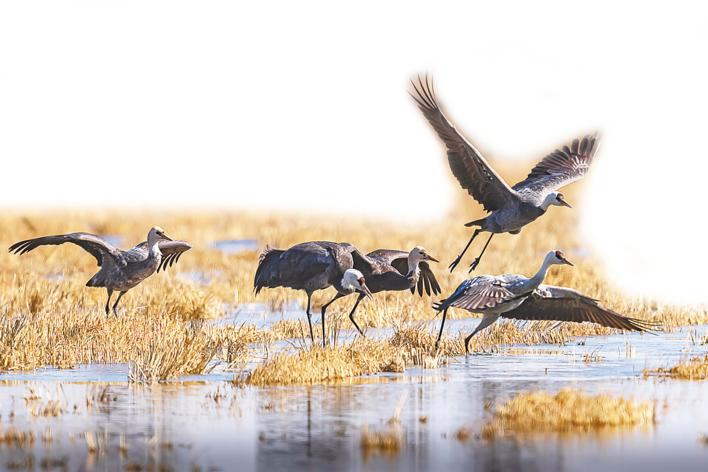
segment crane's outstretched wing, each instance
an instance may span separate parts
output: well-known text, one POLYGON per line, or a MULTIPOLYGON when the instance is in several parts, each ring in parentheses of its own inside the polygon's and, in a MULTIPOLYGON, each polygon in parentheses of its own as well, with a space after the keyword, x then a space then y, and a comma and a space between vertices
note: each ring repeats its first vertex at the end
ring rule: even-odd
POLYGON ((94 256, 97 262, 98 266, 102 266, 102 259, 104 254, 111 256, 118 262, 122 264, 123 262, 121 251, 116 248, 98 236, 90 233, 77 232, 63 235, 46 236, 22 241, 16 243, 9 247, 9 252, 17 254, 24 254, 44 245, 60 245, 66 243, 72 243, 77 245, 94 256))
POLYGON ((480 310, 486 310, 494 308, 503 303, 508 302, 514 299, 516 295, 501 285, 501 283, 496 277, 483 275, 466 280, 462 282, 451 296, 433 305, 436 310, 443 310, 450 307, 457 307, 466 309, 472 312, 476 312, 480 310))
POLYGON ((160 265, 157 270, 157 272, 163 271, 174 264, 178 262, 180 258, 184 253, 193 247, 185 241, 177 240, 173 240, 171 241, 160 241, 158 244, 162 255, 162 259, 160 265))
POLYGON ((541 285, 516 309, 503 313, 502 317, 506 318, 526 320, 548 320, 574 322, 580 323, 585 322, 595 323, 603 326, 631 331, 649 331, 660 328, 658 324, 648 321, 626 317, 602 306, 595 300, 569 288, 546 285, 541 285))
POLYGON ((437 103, 431 80, 418 78, 418 83, 411 81, 415 92, 410 94, 447 148, 448 161, 453 174, 465 190, 489 212, 501 208, 507 203, 517 198, 514 192, 508 185, 489 165, 479 151, 456 130, 454 126, 443 114, 437 103))
MULTIPOLYGON (((411 293, 415 293, 417 287, 418 294, 422 296, 424 292, 428 295, 437 295, 441 292, 441 288, 428 262, 423 261, 419 263, 420 275, 419 279, 415 287, 410 287, 411 293)), ((408 272, 408 257, 409 253, 397 250, 379 249, 368 254, 368 256, 375 256, 391 265, 399 272, 405 276, 408 272)))
POLYGON ((597 149, 599 140, 596 135, 589 135, 579 139, 573 140, 571 144, 557 149, 545 157, 535 166, 524 180, 514 185, 513 189, 519 192, 530 191, 538 195, 541 201, 547 194, 573 182, 581 178, 587 173, 597 149))
POLYGON ((364 255, 359 249, 353 248, 351 252, 352 257, 353 261, 353 268, 362 272, 365 278, 371 274, 375 269, 374 265, 368 255, 364 255))
MULTIPOLYGON (((178 262, 182 254, 193 247, 185 241, 177 240, 159 240, 158 245, 162 256, 160 264, 157 269, 157 272, 163 271, 174 264, 178 262)), ((149 250, 147 241, 143 241, 125 254, 129 259, 131 256, 136 257, 140 260, 145 257, 146 254, 149 250)))

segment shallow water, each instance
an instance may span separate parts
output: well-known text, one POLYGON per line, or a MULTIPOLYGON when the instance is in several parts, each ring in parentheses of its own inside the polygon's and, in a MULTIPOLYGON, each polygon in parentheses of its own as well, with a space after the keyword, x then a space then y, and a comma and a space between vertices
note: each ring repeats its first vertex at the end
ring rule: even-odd
MULTIPOLYGON (((240 388, 227 381, 234 375, 216 368, 213 373, 155 386, 131 386, 126 383, 128 365, 82 366, 72 370, 44 369, 32 372, 0 374, 0 432, 13 428, 37 433, 34 443, 21 448, 0 443, 0 468, 24 463, 31 454, 36 468, 50 459, 70 470, 89 469, 114 470, 132 464, 162 464, 182 471, 198 465, 203 470, 273 470, 284 468, 291 470, 325 469, 330 470, 541 470, 545 471, 706 470, 708 447, 699 442, 699 435, 708 433, 708 383, 641 378, 643 369, 670 365, 688 356, 708 352, 708 346, 692 344, 688 329, 656 336, 634 334, 584 338, 565 346, 510 347, 501 353, 455 358, 448 367, 428 370, 412 368, 403 373, 368 376, 344 385, 240 388), (486 441, 474 436, 489 415, 485 403, 505 400, 517 392, 530 389, 556 390, 570 385, 591 393, 610 393, 658 403, 658 423, 652 428, 596 433, 584 433, 486 441), (405 439, 403 448, 393 456, 364 454, 360 446, 361 429, 367 425, 370 431, 387 430, 386 422, 401 401, 400 427, 405 439), (60 400, 66 411, 56 418, 31 415, 50 399, 60 400), (97 382, 110 382, 107 402, 88 401, 97 391, 97 382), (89 453, 85 435, 98 438, 98 452, 89 453), (455 433, 463 427, 472 433, 466 441, 455 440, 455 433), (592 353, 602 358, 597 362, 583 363, 583 355, 592 353), (128 449, 124 456, 118 452, 121 436, 128 449), (31 389, 40 400, 26 401, 31 389), (52 441, 41 439, 50 430, 52 441)), ((451 320, 449 331, 472 328, 479 320, 451 320)), ((708 327, 696 327, 697 339, 708 332, 708 327)), ((294 304, 292 317, 299 310, 294 304)))
POLYGON ((210 284, 214 278, 218 277, 223 273, 220 271, 210 271, 206 272, 200 271, 183 271, 178 274, 178 279, 184 282, 190 283, 192 284, 205 286, 210 284))
POLYGON ((219 240, 212 243, 212 247, 227 254, 235 254, 245 252, 256 252, 260 247, 260 242, 255 239, 231 239, 229 240, 219 240))

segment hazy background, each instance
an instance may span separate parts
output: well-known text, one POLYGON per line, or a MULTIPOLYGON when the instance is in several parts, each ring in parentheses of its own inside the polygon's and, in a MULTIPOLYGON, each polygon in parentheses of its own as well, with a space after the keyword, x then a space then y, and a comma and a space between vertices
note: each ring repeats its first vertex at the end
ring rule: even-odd
POLYGON ((0 5, 0 154, 2 161, 0 207, 159 206, 174 209, 209 206, 348 213, 427 221, 446 215, 455 194, 440 144, 407 95, 408 79, 418 71, 434 74, 438 96, 457 125, 496 162, 528 162, 574 136, 599 129, 604 139, 582 202, 572 202, 583 217, 582 230, 615 281, 632 291, 684 302, 706 302, 705 199, 708 18, 704 9, 687 3, 613 2, 361 2, 342 7, 330 2, 93 2, 5 2, 0 5))

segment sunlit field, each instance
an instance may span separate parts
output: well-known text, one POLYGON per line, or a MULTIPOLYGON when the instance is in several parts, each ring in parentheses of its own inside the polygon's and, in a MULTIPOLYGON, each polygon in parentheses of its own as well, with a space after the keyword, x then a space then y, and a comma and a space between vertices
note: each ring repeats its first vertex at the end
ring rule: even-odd
MULTIPOLYGON (((259 303, 276 312, 293 299, 304 308, 305 294, 287 289, 266 289, 256 298, 252 287, 260 251, 267 245, 281 249, 306 240, 347 241, 366 252, 380 248, 409 250, 420 244, 441 261, 433 267, 442 288, 441 297, 450 294, 467 273, 462 265, 451 275, 446 268, 468 238, 469 230, 460 223, 473 218, 461 207, 455 214, 428 224, 392 224, 383 222, 294 215, 261 216, 247 213, 177 214, 66 213, 7 216, 2 219, 0 238, 6 246, 21 239, 81 230, 120 238, 120 246, 126 248, 141 242, 152 225, 160 224, 174 238, 189 241, 193 247, 176 265, 152 277, 122 298, 119 317, 104 315, 105 289, 83 286, 97 269, 94 259, 80 248, 71 244, 41 247, 21 257, 4 252, 0 256, 2 321, 1 367, 11 370, 48 366, 69 367, 81 363, 108 362, 132 362, 142 373, 138 378, 161 380, 185 373, 200 373, 214 357, 231 362, 238 344, 238 357, 248 359, 247 345, 301 337, 306 331, 306 317, 280 322, 277 326, 258 329, 247 320, 218 327, 204 321, 223 318, 246 304, 259 303), (236 251, 227 249, 235 242, 236 251)), ((624 315, 659 322, 667 328, 708 322, 706 311, 692 311, 639 299, 627 299, 603 282, 602 275, 574 229, 576 221, 573 211, 555 210, 516 236, 498 235, 475 273, 534 273, 548 249, 563 249, 576 266, 551 269, 547 283, 572 287, 602 301, 624 315)), ((383 292, 361 306, 356 315, 363 328, 392 328, 398 331, 417 331, 416 348, 432 350, 433 338, 423 340, 432 330, 417 322, 431 321, 436 314, 431 308, 432 298, 406 292, 383 292)), ((609 334, 612 330, 589 324, 567 324, 550 331, 554 323, 500 324, 472 339, 476 351, 514 344, 564 343, 574 336, 609 334)), ((336 339, 337 331, 353 328, 346 316, 356 297, 351 296, 335 302, 329 312, 332 339, 336 339)), ((447 333, 444 354, 455 355, 465 352, 461 340, 447 333)), ((316 292, 313 312, 319 315, 319 306, 334 295, 334 289, 316 292)), ((451 313, 452 317, 474 317, 461 309, 451 313)), ((310 345, 301 338, 300 348, 310 345)))
MULTIPOLYGON (((478 320, 465 310, 452 310, 439 350, 433 350, 439 322, 431 302, 450 294, 467 275, 466 268, 485 240, 480 237, 453 275, 446 269, 471 233, 462 224, 480 215, 461 195, 457 208, 437 221, 404 223, 330 216, 236 212, 17 212, 0 217, 0 241, 4 247, 22 239, 81 230, 110 237, 118 247, 128 248, 144 240, 150 226, 159 225, 173 238, 188 241, 193 247, 175 265, 151 277, 123 297, 116 316, 104 314, 106 290, 84 286, 97 269, 93 258, 76 245, 44 246, 22 256, 0 253, 0 449, 8 453, 4 467, 74 467, 173 468, 188 462, 196 468, 228 468, 228 452, 249 457, 256 466, 282 465, 274 449, 311 447, 301 464, 327 466, 330 456, 316 447, 316 441, 347 450, 347 468, 396 464, 403 470, 416 463, 417 435, 429 435, 452 451, 448 459, 430 458, 434 464, 462 463, 494 441, 503 460, 514 451, 508 446, 535 429, 542 434, 577 433, 581 437, 630 438, 643 448, 647 428, 660 428, 674 404, 673 377, 692 379, 691 399, 705 398, 705 360, 687 370, 672 366, 705 352, 707 312, 627 297, 611 287, 577 231, 577 211, 556 208, 517 235, 497 235, 475 273, 534 273, 548 249, 562 249, 576 267, 553 267, 545 283, 575 288, 627 316, 659 323, 664 327, 655 334, 629 334, 588 324, 501 321, 472 339, 471 356, 464 358, 464 340, 478 320), (327 347, 321 347, 320 306, 335 294, 334 288, 315 293, 313 314, 315 346, 310 345, 303 292, 266 288, 256 298, 252 284, 260 253, 266 246, 282 248, 307 240, 348 241, 366 253, 379 248, 409 250, 419 244, 441 262, 432 266, 443 291, 436 299, 407 292, 380 293, 361 304, 356 316, 367 337, 359 337, 347 317, 356 296, 336 301, 327 312, 327 347), (198 425, 216 424, 219 431, 231 431, 249 446, 230 451, 227 435, 191 434, 178 426, 181 413, 198 425), (442 395, 467 406, 451 411, 434 397, 442 395), (191 451, 227 447, 216 455, 194 455, 191 451), (314 420, 325 422, 316 429, 302 427, 314 420), (608 413, 599 419, 591 414, 599 408, 608 413), (109 411, 117 411, 121 420, 113 421, 109 411), (464 385, 476 393, 468 398, 464 385), (532 409, 539 417, 524 417, 532 409), (581 415, 569 417, 564 408, 581 415), (276 433, 291 428, 292 435, 276 433)), ((708 429, 694 418, 686 426, 694 437, 685 439, 689 457, 702 454, 699 439, 708 429)), ((573 446, 591 452, 596 440, 573 446)))

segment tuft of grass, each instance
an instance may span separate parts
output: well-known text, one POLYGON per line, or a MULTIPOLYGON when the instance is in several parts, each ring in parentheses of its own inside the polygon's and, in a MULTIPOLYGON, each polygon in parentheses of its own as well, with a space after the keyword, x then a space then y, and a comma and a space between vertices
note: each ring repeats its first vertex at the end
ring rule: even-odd
POLYGON ((651 370, 645 369, 644 376, 647 377, 653 374, 668 377, 687 380, 708 380, 708 355, 702 356, 704 357, 697 356, 669 368, 659 368, 655 370, 651 370))
POLYGON ((155 323, 149 332, 141 334, 147 338, 144 344, 145 349, 138 349, 132 359, 129 374, 129 382, 155 382, 183 375, 203 373, 216 352, 217 346, 201 326, 190 326, 179 329, 169 328, 172 324, 180 322, 163 318, 161 323, 155 323))
POLYGON ((399 426, 393 425, 384 430, 376 431, 369 430, 368 426, 364 426, 361 433, 360 442, 362 453, 365 459, 374 455, 381 455, 394 456, 399 453, 403 446, 403 441, 402 432, 399 426))
POLYGON ((362 339, 357 339, 348 346, 328 348, 316 347, 300 350, 295 355, 283 354, 277 354, 262 365, 257 367, 251 372, 246 381, 248 384, 261 386, 273 385, 303 384, 336 382, 367 374, 371 374, 384 371, 387 367, 398 362, 396 359, 399 355, 391 345, 385 342, 362 339))
POLYGON ((588 395, 580 391, 571 389, 563 389, 553 395, 544 391, 526 392, 520 393, 504 404, 497 407, 492 417, 482 428, 482 438, 491 439, 508 433, 567 432, 600 430, 604 428, 653 425, 655 421, 655 406, 650 403, 638 403, 619 397, 604 395, 588 395))
POLYGON ((471 435, 471 434, 470 430, 464 427, 461 427, 455 432, 454 437, 456 440, 463 443, 470 439, 471 435))

